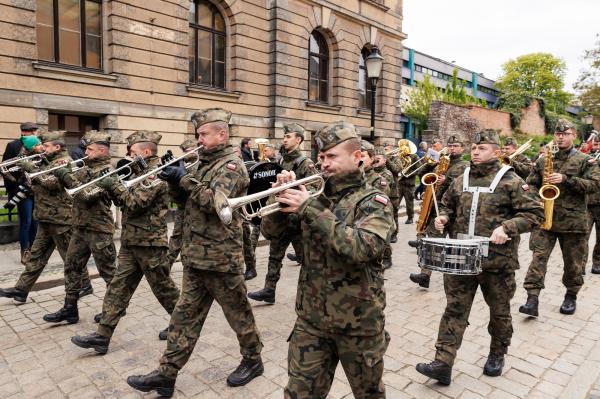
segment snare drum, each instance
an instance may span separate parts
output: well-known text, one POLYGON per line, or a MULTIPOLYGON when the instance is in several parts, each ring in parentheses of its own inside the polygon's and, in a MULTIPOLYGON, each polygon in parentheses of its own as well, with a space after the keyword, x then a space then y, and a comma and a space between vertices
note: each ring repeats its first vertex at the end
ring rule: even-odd
POLYGON ((418 249, 418 262, 419 266, 429 270, 442 272, 442 273, 458 275, 478 275, 481 271, 482 261, 484 254, 484 250, 483 246, 489 243, 476 239, 460 239, 438 238, 424 238, 419 241, 418 249))

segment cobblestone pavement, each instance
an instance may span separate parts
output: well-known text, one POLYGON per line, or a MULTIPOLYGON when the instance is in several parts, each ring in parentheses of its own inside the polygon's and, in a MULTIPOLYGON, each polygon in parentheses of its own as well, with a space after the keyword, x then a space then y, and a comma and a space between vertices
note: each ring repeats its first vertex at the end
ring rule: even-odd
MULTIPOLYGON (((404 241, 414 237, 414 225, 400 225, 401 242, 394 244, 394 267, 386 272, 387 306, 387 328, 392 338, 385 360, 385 380, 388 398, 582 398, 600 397, 600 279, 599 275, 586 275, 575 316, 565 316, 557 313, 564 293, 561 283, 560 251, 555 249, 547 278, 547 289, 541 294, 540 319, 532 320, 522 317, 517 310, 527 296, 521 285, 531 255, 527 248, 528 236, 523 238, 520 250, 521 269, 518 273, 519 287, 512 307, 515 332, 503 376, 494 378, 482 376, 482 368, 488 352, 489 338, 487 331, 488 312, 481 295, 477 295, 464 341, 455 366, 452 384, 448 387, 439 385, 414 371, 415 363, 433 360, 438 325, 445 303, 440 274, 433 274, 430 290, 419 289, 408 280, 408 274, 416 270, 416 254, 404 241)), ((74 346, 70 341, 72 334, 94 332, 93 315, 100 310, 105 289, 99 278, 93 281, 95 293, 80 302, 80 323, 73 325, 50 325, 41 320, 44 313, 57 310, 63 302, 63 286, 31 293, 27 303, 19 306, 4 298, 0 299, 0 398, 129 398, 156 397, 152 394, 144 396, 130 388, 125 381, 126 375, 148 372, 156 368, 165 344, 157 339, 158 332, 168 324, 168 318, 144 281, 139 287, 125 316, 117 328, 108 353, 103 356, 74 346)), ((214 304, 192 357, 178 378, 176 398, 281 398, 287 379, 286 367, 287 347, 286 339, 294 323, 294 302, 299 268, 285 260, 275 305, 255 304, 254 311, 264 344, 265 373, 243 388, 226 387, 225 377, 238 365, 240 358, 237 342, 218 305, 214 304)), ((259 277, 249 282, 249 291, 261 288, 266 270, 268 247, 260 247, 257 252, 259 277)), ((342 370, 338 367, 330 398, 353 397, 342 370)), ((181 281, 181 264, 174 267, 174 280, 181 281)), ((14 281, 0 284, 10 286, 14 281)))

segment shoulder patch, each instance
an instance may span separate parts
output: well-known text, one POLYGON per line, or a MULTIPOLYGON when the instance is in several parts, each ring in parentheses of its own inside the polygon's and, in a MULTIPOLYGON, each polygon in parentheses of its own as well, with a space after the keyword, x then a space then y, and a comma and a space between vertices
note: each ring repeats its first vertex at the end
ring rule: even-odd
POLYGON ((598 161, 594 158, 590 158, 589 160, 588 158, 588 164, 596 164, 597 162, 598 161))
POLYGON ((523 186, 522 184, 522 189, 525 191, 529 191, 530 188, 528 184, 524 184, 523 186))
POLYGON ((387 181, 385 179, 381 179, 380 182, 381 185, 383 186, 387 186, 387 181))
POLYGON ((234 171, 237 170, 237 165, 234 163, 229 163, 225 166, 229 169, 234 171))
POLYGON ((389 201, 389 199, 382 195, 376 195, 374 198, 374 200, 385 205, 387 205, 389 201))

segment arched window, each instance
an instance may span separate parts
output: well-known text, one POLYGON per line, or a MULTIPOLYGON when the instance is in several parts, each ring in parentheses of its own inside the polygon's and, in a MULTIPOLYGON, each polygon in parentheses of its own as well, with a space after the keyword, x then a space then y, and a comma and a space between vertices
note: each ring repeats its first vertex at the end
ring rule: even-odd
POLYGON ((309 42, 309 101, 328 103, 328 89, 329 83, 328 79, 329 67, 329 53, 327 44, 322 34, 317 31, 313 31, 310 37, 309 42))
POLYGON ((226 32, 225 22, 223 17, 217 8, 211 3, 205 0, 195 0, 190 3, 190 12, 189 16, 190 30, 189 63, 189 78, 191 83, 225 89, 226 32))

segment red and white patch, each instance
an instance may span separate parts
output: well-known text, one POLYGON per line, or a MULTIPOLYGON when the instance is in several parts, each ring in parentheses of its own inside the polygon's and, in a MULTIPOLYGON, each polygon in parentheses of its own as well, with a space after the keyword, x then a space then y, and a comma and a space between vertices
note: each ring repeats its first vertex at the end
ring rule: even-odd
POLYGON ((381 180, 380 184, 383 186, 387 186, 387 181, 383 180, 381 180))
POLYGON ((229 169, 235 171, 237 169, 237 165, 233 163, 229 163, 225 166, 229 169))
POLYGON ((529 191, 530 188, 528 184, 524 184, 523 186, 522 184, 522 189, 525 191, 529 191))
POLYGON ((386 197, 380 195, 376 195, 374 198, 374 200, 381 203, 385 205, 387 205, 389 201, 386 197))
POLYGON ((592 158, 593 159, 589 159, 588 162, 590 164, 595 164, 597 163, 596 159, 592 158))

